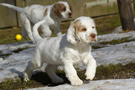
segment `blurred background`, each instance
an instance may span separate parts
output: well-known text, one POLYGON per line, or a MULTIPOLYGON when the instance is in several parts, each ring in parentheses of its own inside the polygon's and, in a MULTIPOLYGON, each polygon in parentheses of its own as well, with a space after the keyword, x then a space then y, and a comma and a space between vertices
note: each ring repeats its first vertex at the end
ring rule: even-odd
MULTIPOLYGON (((104 15, 117 13, 118 12, 117 1, 118 0, 65 0, 68 1, 70 3, 73 9, 73 19, 83 15, 88 16, 99 16, 104 15)), ((0 28, 16 26, 20 27, 21 25, 22 24, 18 21, 19 19, 19 15, 13 10, 6 7, 1 6, 0 9, 0 28)), ((53 3, 61 0, 0 0, 0 3, 7 3, 21 7, 23 7, 28 6, 33 4, 48 5, 53 4, 53 3)))
MULTIPOLYGON (((73 9, 73 16, 71 20, 64 20, 61 24, 61 26, 60 26, 63 33, 65 33, 68 27, 69 27, 70 21, 75 19, 76 18, 80 16, 88 16, 93 17, 96 23, 97 29, 99 35, 101 34, 105 34, 113 31, 114 28, 121 25, 118 8, 117 1, 118 0, 65 0, 68 1, 70 3, 73 9)), ((16 42, 14 38, 17 33, 21 34, 21 23, 19 17, 19 13, 13 10, 3 6, 0 6, 0 44, 2 44, 16 42)), ((50 5, 58 1, 62 1, 60 0, 0 0, 0 3, 6 3, 14 5, 20 7, 24 7, 35 4, 46 5, 50 5)), ((134 11, 135 9, 135 0, 132 0, 132 4, 134 11)), ((25 41, 24 39, 21 41, 19 42, 25 41)), ((56 35, 51 35, 54 36, 56 35)), ((134 15, 135 17, 135 14, 134 15)))

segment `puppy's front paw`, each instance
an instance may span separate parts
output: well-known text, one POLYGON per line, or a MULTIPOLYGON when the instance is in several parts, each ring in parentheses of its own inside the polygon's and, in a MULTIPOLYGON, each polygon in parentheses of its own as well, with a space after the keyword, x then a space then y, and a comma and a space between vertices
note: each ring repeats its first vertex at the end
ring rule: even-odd
POLYGON ((85 77, 86 75, 86 80, 93 80, 95 76, 95 74, 87 74, 86 72, 85 77))
POLYGON ((79 86, 83 84, 83 81, 79 79, 75 79, 71 81, 71 85, 75 86, 79 86))

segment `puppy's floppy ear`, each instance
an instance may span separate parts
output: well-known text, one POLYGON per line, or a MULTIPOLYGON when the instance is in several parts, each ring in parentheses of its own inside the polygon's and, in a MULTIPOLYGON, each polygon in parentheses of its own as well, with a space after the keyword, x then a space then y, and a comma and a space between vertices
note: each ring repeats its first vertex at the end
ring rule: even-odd
POLYGON ((78 41, 80 41, 79 37, 78 36, 78 31, 76 26, 78 25, 75 23, 79 21, 77 19, 75 22, 71 22, 70 26, 67 32, 67 40, 71 43, 75 45, 76 45, 78 41))
POLYGON ((62 16, 59 10, 60 10, 60 8, 61 4, 59 3, 54 3, 53 7, 52 8, 51 12, 53 15, 54 16, 61 18, 62 16))

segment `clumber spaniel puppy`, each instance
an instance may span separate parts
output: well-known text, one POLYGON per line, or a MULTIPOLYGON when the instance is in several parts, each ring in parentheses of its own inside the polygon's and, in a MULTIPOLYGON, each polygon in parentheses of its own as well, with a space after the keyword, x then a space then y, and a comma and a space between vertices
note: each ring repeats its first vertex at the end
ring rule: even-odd
POLYGON ((50 29, 54 29, 56 35, 58 36, 62 34, 60 30, 60 24, 62 19, 67 19, 72 17, 72 7, 65 1, 61 1, 57 2, 52 5, 45 6, 39 5, 34 5, 28 6, 24 8, 17 7, 9 4, 1 3, 0 4, 1 5, 6 6, 15 10, 19 12, 20 12, 20 17, 22 24, 22 35, 25 39, 28 35, 29 37, 34 43, 31 29, 31 25, 36 23, 44 19, 47 22, 43 22, 45 23, 41 25, 41 29, 43 33, 43 37, 50 37, 52 33, 50 29))
POLYGON ((27 81, 31 78, 33 70, 38 68, 42 66, 42 64, 46 63, 48 64, 45 70, 51 79, 53 83, 62 83, 63 81, 63 79, 56 75, 55 70, 56 70, 58 66, 63 65, 65 70, 66 76, 71 83, 71 84, 76 86, 78 85, 82 85, 83 83, 83 82, 77 75, 77 73, 73 65, 76 64, 80 63, 78 62, 83 62, 87 67, 85 75, 86 75, 86 79, 91 80, 94 78, 96 70, 96 62, 92 55, 91 54, 91 48, 90 43, 91 43, 97 40, 97 34, 95 24, 93 20, 89 17, 83 17, 83 16, 74 20, 71 24, 66 34, 64 34, 58 37, 46 38, 41 38, 38 33, 37 29, 41 24, 45 22, 46 21, 42 21, 36 24, 33 29, 33 36, 37 42, 37 43, 34 54, 31 61, 28 64, 24 72, 24 80, 27 81))

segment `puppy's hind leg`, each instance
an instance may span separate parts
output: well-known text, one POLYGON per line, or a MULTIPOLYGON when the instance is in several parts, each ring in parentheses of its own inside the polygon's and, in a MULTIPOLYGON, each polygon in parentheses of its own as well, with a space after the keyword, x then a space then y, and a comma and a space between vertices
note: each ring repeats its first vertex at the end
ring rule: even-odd
POLYGON ((27 36, 25 37, 29 36, 29 37, 33 42, 34 43, 32 32, 31 28, 31 24, 29 20, 25 15, 26 14, 22 13, 21 12, 20 17, 23 27, 23 29, 22 33, 23 37, 27 36), (27 34, 26 35, 26 33, 27 33, 27 34))
POLYGON ((48 64, 45 70, 52 81, 54 83, 63 83, 65 81, 57 75, 56 74, 55 72, 58 66, 54 65, 48 64))
POLYGON ((23 75, 23 80, 25 81, 29 81, 32 75, 32 71, 35 69, 34 66, 31 61, 29 61, 27 66, 24 72, 23 73, 24 77, 23 75))
POLYGON ((29 61, 27 66, 23 73, 24 77, 24 79, 23 77, 24 81, 29 81, 32 75, 32 71, 36 69, 41 67, 42 63, 41 62, 40 56, 38 51, 37 49, 33 56, 31 61, 29 61))
POLYGON ((28 37, 28 35, 24 27, 22 25, 22 34, 23 38, 27 39, 28 37))

